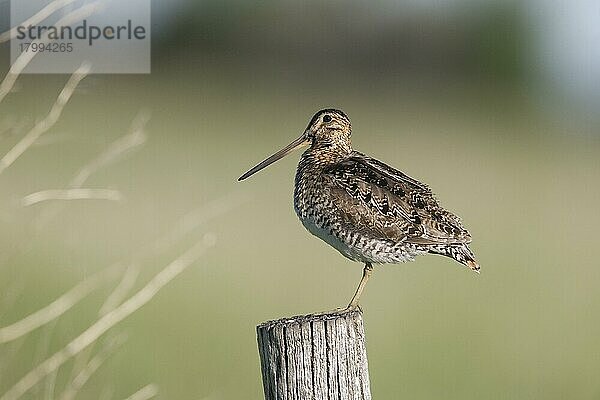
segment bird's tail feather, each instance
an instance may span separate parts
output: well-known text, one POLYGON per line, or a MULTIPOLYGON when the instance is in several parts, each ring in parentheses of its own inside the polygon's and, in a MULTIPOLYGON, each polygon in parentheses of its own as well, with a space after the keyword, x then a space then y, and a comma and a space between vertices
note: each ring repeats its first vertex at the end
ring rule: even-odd
POLYGON ((440 248, 433 248, 431 251, 432 253, 447 256, 468 267, 475 272, 478 273, 480 272, 480 266, 477 262, 473 253, 467 245, 457 245, 455 246, 447 246, 440 248))

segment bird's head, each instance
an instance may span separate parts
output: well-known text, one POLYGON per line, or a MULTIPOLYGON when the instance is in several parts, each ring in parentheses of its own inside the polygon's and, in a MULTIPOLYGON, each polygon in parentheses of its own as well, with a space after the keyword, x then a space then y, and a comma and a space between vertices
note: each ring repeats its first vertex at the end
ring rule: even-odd
POLYGON ((315 114, 309 123, 303 135, 309 140, 311 145, 317 147, 323 146, 342 145, 350 145, 351 129, 351 124, 347 115, 342 111, 334 109, 324 109, 315 114))
POLYGON ((301 136, 279 151, 258 164, 240 177, 238 180, 243 180, 271 164, 287 155, 296 149, 305 146, 310 145, 313 150, 337 151, 347 153, 352 151, 350 138, 351 136, 351 124, 349 118, 343 111, 334 109, 324 109, 317 112, 312 118, 301 136))

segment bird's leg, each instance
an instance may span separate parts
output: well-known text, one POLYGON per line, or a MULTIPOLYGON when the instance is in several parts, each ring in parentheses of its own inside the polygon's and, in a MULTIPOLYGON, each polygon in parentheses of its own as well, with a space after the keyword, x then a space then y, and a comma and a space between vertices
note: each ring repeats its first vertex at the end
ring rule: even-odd
POLYGON ((345 310, 349 311, 357 308, 359 301, 361 295, 367 282, 372 274, 373 268, 372 263, 366 263, 363 271, 363 275, 354 295, 345 310))

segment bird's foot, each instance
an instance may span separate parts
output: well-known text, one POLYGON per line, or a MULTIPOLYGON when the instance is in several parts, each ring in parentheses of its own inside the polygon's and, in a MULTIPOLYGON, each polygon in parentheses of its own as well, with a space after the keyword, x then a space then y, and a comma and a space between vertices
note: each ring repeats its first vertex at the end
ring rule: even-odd
POLYGON ((362 310, 360 306, 358 305, 351 305, 351 304, 343 308, 341 307, 335 309, 334 312, 338 314, 343 314, 356 311, 362 312, 362 310))

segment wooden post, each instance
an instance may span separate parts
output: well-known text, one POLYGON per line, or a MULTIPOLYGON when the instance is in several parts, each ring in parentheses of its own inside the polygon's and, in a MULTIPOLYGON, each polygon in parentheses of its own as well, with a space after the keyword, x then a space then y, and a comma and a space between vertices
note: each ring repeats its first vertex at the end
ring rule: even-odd
POLYGON ((328 313, 300 316, 265 322, 256 327, 261 366, 265 400, 371 400, 370 387, 363 320, 361 310, 342 313, 328 313))

